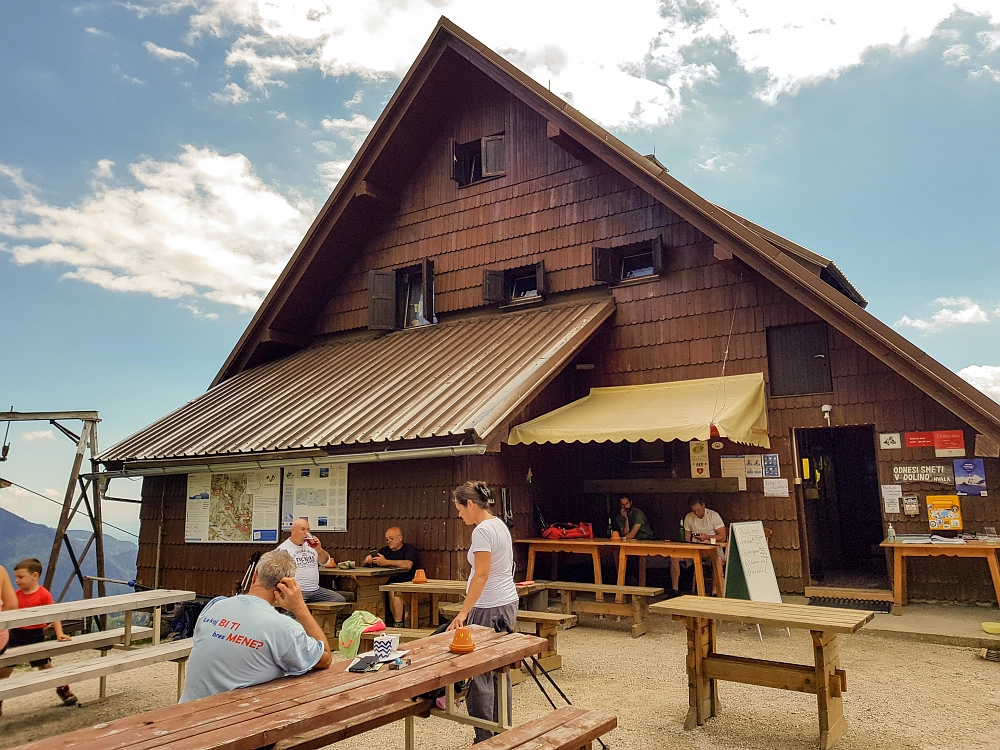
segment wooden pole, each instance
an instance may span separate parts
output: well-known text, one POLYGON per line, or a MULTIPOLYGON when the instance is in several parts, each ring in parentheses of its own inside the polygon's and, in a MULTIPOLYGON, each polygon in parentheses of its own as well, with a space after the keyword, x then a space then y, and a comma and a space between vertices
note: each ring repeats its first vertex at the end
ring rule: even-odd
POLYGON ((99 468, 96 458, 99 452, 98 447, 97 420, 86 422, 91 425, 90 446, 90 457, 92 472, 89 482, 92 493, 93 506, 92 511, 92 524, 95 537, 96 571, 97 577, 98 596, 103 598, 106 594, 106 584, 104 580, 106 574, 103 532, 102 497, 100 482, 97 476, 99 468))

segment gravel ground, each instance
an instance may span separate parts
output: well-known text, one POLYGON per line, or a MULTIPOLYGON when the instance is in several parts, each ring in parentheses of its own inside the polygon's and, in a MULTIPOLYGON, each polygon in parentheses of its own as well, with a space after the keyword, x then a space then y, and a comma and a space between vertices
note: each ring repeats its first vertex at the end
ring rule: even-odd
MULTIPOLYGON (((814 749, 818 743, 816 700, 805 694, 720 682, 721 714, 693 732, 682 729, 687 705, 684 629, 660 616, 652 617, 653 631, 636 641, 627 636, 627 622, 583 616, 581 625, 559 635, 564 667, 552 675, 576 705, 605 709, 618 715, 619 727, 604 740, 616 750, 668 747, 674 749, 814 749)), ((1000 748, 1000 679, 1000 664, 981 660, 972 649, 895 640, 863 633, 840 637, 841 662, 849 677, 844 707, 849 729, 837 747, 842 750, 941 748, 1000 748)), ((170 704, 174 698, 175 665, 165 664, 109 677, 109 692, 119 694, 104 703, 71 708, 61 706, 53 691, 5 701, 0 733, 0 749, 170 704)), ((764 630, 764 644, 758 641, 756 629, 722 627, 719 638, 720 652, 811 664, 811 641, 805 631, 764 630)), ((472 729, 432 718, 416 724, 418 747, 446 750, 469 747, 472 729)), ((402 722, 340 743, 338 750, 402 747, 402 722)), ((514 688, 515 724, 544 713, 550 707, 530 680, 514 688)), ((72 686, 84 703, 97 697, 98 681, 72 686)))

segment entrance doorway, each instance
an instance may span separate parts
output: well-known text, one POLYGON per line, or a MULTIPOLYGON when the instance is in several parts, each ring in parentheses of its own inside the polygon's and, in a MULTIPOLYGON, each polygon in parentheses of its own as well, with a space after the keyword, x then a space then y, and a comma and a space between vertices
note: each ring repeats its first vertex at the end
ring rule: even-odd
POLYGON ((796 430, 799 455, 802 460, 803 490, 809 553, 809 576, 815 586, 850 588, 889 588, 889 581, 886 557, 879 544, 884 539, 873 426, 815 428, 796 430))

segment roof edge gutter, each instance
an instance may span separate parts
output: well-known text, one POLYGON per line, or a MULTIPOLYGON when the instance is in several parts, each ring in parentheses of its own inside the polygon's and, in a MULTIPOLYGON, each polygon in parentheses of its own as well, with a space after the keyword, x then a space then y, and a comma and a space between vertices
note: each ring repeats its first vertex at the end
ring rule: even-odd
POLYGON ((155 476, 226 471, 232 471, 309 466, 328 466, 336 464, 349 464, 409 460, 428 458, 453 457, 485 454, 487 446, 483 444, 448 446, 381 451, 314 458, 255 460, 225 463, 221 462, 211 462, 203 464, 135 469, 124 468, 120 470, 98 472, 91 476, 103 479, 155 476))

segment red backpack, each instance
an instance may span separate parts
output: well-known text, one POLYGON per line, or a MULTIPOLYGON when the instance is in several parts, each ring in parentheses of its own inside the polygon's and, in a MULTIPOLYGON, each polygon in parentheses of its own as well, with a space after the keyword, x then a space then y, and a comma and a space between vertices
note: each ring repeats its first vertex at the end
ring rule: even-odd
POLYGON ((542 531, 542 537, 550 539, 593 538, 592 523, 557 523, 545 527, 542 531))

